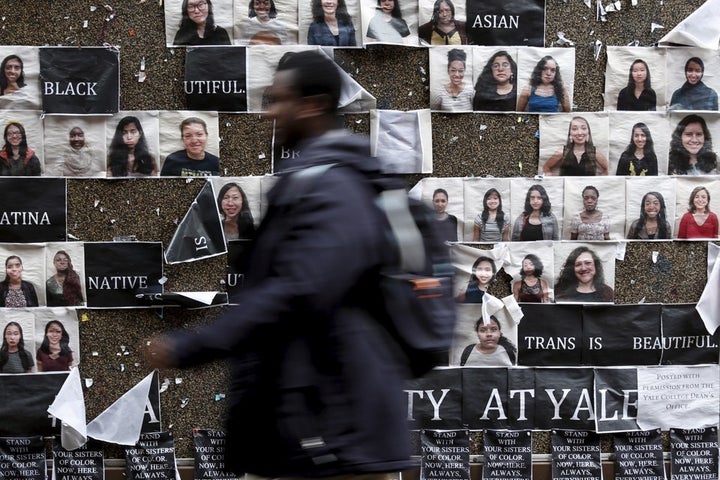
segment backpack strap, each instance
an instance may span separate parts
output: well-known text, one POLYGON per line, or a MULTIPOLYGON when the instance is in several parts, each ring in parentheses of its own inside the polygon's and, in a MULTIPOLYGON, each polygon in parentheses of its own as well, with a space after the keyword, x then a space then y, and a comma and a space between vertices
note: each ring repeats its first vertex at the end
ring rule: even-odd
POLYGON ((467 346, 466 346, 461 355, 460 364, 460 366, 464 366, 466 363, 472 351, 476 344, 471 344, 467 346))
POLYGON ((408 272, 422 272, 426 264, 424 241, 410 210, 407 192, 403 189, 381 190, 378 199, 378 204, 385 213, 396 241, 400 258, 400 270, 408 272))

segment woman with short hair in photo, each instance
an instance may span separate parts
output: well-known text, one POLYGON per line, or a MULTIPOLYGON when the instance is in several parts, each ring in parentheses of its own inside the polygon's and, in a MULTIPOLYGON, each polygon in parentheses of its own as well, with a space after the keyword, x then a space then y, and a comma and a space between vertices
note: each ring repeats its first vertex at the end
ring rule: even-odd
POLYGON ((219 158, 206 151, 208 136, 207 124, 203 119, 196 117, 190 117, 183 120, 180 125, 181 136, 185 149, 174 152, 167 156, 161 171, 161 176, 218 176, 220 173, 219 158))
POLYGON ((21 325, 15 321, 11 321, 5 327, 3 331, 2 345, 0 348, 0 373, 12 374, 23 373, 31 373, 34 366, 34 362, 31 353, 24 349, 25 345, 23 331, 21 325))
POLYGON ((133 116, 125 116, 118 123, 109 147, 107 173, 107 177, 128 177, 157 176, 158 169, 155 157, 150 153, 145 134, 139 118, 133 116))
POLYGON ((18 91, 25 86, 24 67, 22 59, 17 55, 12 54, 5 57, 0 65, 0 96, 2 96, 14 93, 18 91))
POLYGON ((518 111, 525 111, 537 113, 569 112, 571 109, 569 95, 564 86, 559 65, 552 56, 548 55, 539 60, 534 68, 528 85, 526 85, 520 95, 518 102, 518 111))
POLYGON ((682 217, 680 221, 677 238, 682 239, 714 239, 718 238, 719 229, 718 218, 710 209, 710 192, 705 186, 698 186, 693 189, 689 197, 688 210, 682 217))
POLYGON ((485 65, 475 85, 475 95, 473 101, 473 111, 515 111, 517 99, 517 65, 510 54, 504 49, 493 54, 485 65))
POLYGON ((622 176, 658 176, 658 162, 657 157, 654 151, 654 142, 650 131, 648 127, 645 123, 639 122, 632 126, 630 142, 620 157, 615 175, 622 176))
POLYGON ((174 38, 173 45, 231 45, 229 35, 225 29, 215 24, 213 12, 213 5, 211 0, 183 0, 182 4, 181 21, 180 26, 174 38))
POLYGON ((579 246, 570 253, 562 267, 555 288, 555 297, 557 301, 590 302, 612 302, 614 295, 613 289, 605 283, 602 262, 595 252, 586 246, 579 246))
POLYGON ((37 307, 39 304, 38 299, 34 285, 30 282, 22 279, 23 267, 22 259, 16 255, 12 255, 6 258, 5 267, 6 275, 3 281, 0 282, 0 307, 11 307, 15 308, 30 307, 37 307))
POLYGON ((475 331, 479 341, 465 347, 460 358, 460 366, 511 366, 515 364, 517 356, 517 349, 513 343, 503 335, 500 323, 496 317, 491 315, 490 322, 486 324, 481 316, 475 323, 475 331))
POLYGON ((648 240, 661 239, 670 239, 671 227, 667 220, 666 207, 664 199, 661 193, 653 191, 646 193, 642 198, 640 208, 640 217, 632 222, 627 237, 629 239, 648 240))
POLYGON ((435 212, 435 218, 437 222, 438 230, 443 240, 450 242, 458 242, 457 229, 457 217, 447 213, 446 209, 449 201, 449 197, 447 191, 441 188, 437 188, 433 193, 432 201, 435 212))
POLYGON ((33 149, 28 146, 26 133, 23 125, 19 122, 15 121, 11 121, 5 126, 4 133, 5 144, 0 152, 0 176, 37 176, 41 175, 42 168, 40 162, 33 149))
POLYGON ((57 320, 50 320, 45 326, 45 331, 42 343, 36 354, 37 368, 39 372, 70 371, 73 363, 73 353, 69 345, 69 335, 63 324, 57 320))
POLYGON ((236 183, 231 182, 224 185, 220 190, 217 197, 217 203, 221 216, 224 233, 226 240, 249 240, 255 238, 255 228, 254 221, 246 195, 242 188, 236 183))
POLYGON ((483 199, 483 210, 474 218, 473 233, 473 241, 494 242, 508 241, 510 238, 510 222, 503 210, 500 192, 494 188, 490 188, 485 193, 483 199))
POLYGON ((472 105, 474 94, 474 87, 464 81, 466 70, 467 53, 463 50, 459 49, 450 49, 447 55, 448 60, 447 67, 447 72, 450 80, 439 88, 431 91, 430 98, 430 105, 432 110, 452 112, 467 112, 472 111, 472 105))
POLYGON ((456 301, 460 303, 468 303, 479 304, 483 303, 483 297, 489 286, 494 280, 497 272, 495 264, 493 259, 487 256, 480 256, 473 264, 471 268, 471 275, 469 280, 465 289, 456 296, 456 301))
POLYGON ((569 124, 567 140, 564 146, 556 151, 543 165, 543 174, 552 175, 555 168, 559 166, 559 176, 585 176, 608 175, 609 164, 605 156, 594 146, 591 130, 589 123, 584 117, 577 116, 572 118, 569 124))
POLYGON ((717 173, 717 156, 713 149, 711 135, 704 118, 694 113, 683 118, 678 124, 671 137, 669 157, 669 175, 701 175, 717 173))
POLYGON ((542 276, 544 269, 544 265, 538 256, 534 254, 527 254, 523 259, 520 270, 520 280, 514 283, 513 288, 513 295, 517 302, 532 303, 547 303, 549 300, 549 287, 547 282, 542 276))
POLYGON ((70 256, 65 250, 58 250, 53 257, 53 263, 56 273, 47 279, 46 284, 46 290, 47 306, 51 307, 58 306, 77 306, 82 305, 83 299, 80 276, 74 269, 70 256))
POLYGON ((702 59, 698 57, 692 57, 686 61, 684 69, 686 80, 682 86, 673 93, 668 109, 673 110, 705 110, 718 111, 718 96, 716 91, 708 86, 702 81, 704 74, 705 67, 702 59))
POLYGON ((370 20, 366 35, 367 40, 371 42, 375 41, 380 42, 401 44, 405 43, 406 39, 411 33, 406 22, 402 17, 401 9, 399 4, 399 0, 377 0, 377 4, 375 14, 370 20))
POLYGON ((551 205, 549 197, 545 189, 542 185, 536 184, 529 188, 526 195, 523 213, 517 217, 513 225, 511 240, 516 241, 555 240, 559 240, 559 230, 557 219, 551 210, 551 205))
POLYGON ((617 111, 655 111, 657 102, 656 93, 651 87, 651 77, 649 68, 646 62, 641 59, 636 59, 631 65, 629 70, 627 86, 620 90, 618 97, 617 106, 617 111))
POLYGON ((313 22, 309 25, 307 45, 338 46, 356 46, 356 31, 351 17, 348 12, 345 0, 312 0, 312 10, 313 22))
POLYGON ((599 197, 599 192, 597 188, 589 184, 582 190, 583 210, 573 216, 570 226, 570 239, 587 241, 610 240, 610 221, 609 216, 597 208, 599 197))
POLYGON ((250 45, 278 45, 296 43, 293 39, 291 42, 288 33, 289 28, 277 19, 278 13, 274 0, 249 0, 248 9, 248 19, 241 24, 242 32, 242 36, 241 43, 246 43, 250 45))

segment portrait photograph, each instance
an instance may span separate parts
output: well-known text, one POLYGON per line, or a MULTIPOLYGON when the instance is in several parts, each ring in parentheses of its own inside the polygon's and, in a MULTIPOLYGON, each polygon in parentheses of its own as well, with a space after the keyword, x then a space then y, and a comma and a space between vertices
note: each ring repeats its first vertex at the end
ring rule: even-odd
POLYGON ((562 238, 566 240, 589 241, 619 240, 624 238, 625 226, 625 187, 624 182, 616 178, 607 177, 589 178, 585 177, 581 178, 567 177, 564 184, 564 198, 563 233, 562 238))
POLYGON ((510 206, 511 224, 510 241, 560 240, 564 210, 563 206, 564 196, 564 179, 559 177, 546 177, 541 180, 529 178, 515 178, 511 183, 511 202, 510 206))
POLYGON ((40 110, 42 105, 39 73, 40 69, 39 48, 27 46, 0 46, 0 94, 0 110, 40 110))
POLYGON ((105 136, 107 119, 103 117, 79 116, 51 116, 47 115, 43 121, 45 160, 45 176, 72 177, 106 177, 107 146, 105 136))
POLYGON ((718 92, 720 88, 720 58, 715 50, 703 49, 688 47, 678 47, 676 48, 668 48, 666 56, 667 81, 666 88, 669 110, 718 111, 718 92))
POLYGON ((432 134, 430 109, 405 111, 372 109, 370 113, 370 129, 371 155, 378 157, 380 161, 381 169, 385 173, 396 174, 405 173, 432 173, 432 134))
POLYGON ((226 241, 237 240, 251 240, 255 238, 255 231, 261 220, 261 206, 263 199, 260 176, 247 176, 245 177, 232 177, 212 178, 211 181, 215 195, 226 241))
POLYGON ((419 21, 418 34, 421 45, 468 45, 466 21, 466 2, 453 0, 420 0, 418 4, 419 10, 418 15, 419 21))
POLYGON ((626 238, 630 240, 670 240, 673 236, 673 228, 676 206, 676 179, 671 177, 660 177, 656 178, 644 177, 632 177, 626 179, 626 201, 625 205, 626 211, 626 238))
POLYGON ((234 44, 254 46, 259 45, 271 45, 269 46, 304 44, 304 39, 298 40, 298 0, 234 0, 234 29, 235 35, 234 44))
POLYGON ((497 272, 502 268, 506 250, 505 245, 497 245, 490 249, 485 248, 481 249, 466 245, 456 244, 451 247, 452 262, 455 270, 454 285, 454 293, 455 301, 459 304, 482 304, 486 292, 490 289, 492 295, 492 287, 496 282, 497 272))
POLYGON ((161 176, 220 176, 218 112, 182 111, 161 111, 159 117, 160 139, 161 176))
POLYGON ((510 188, 511 180, 506 178, 465 178, 464 183, 464 237, 465 241, 497 243, 503 241, 509 241, 512 221, 511 213, 510 188))
POLYGON ((139 177, 158 176, 160 170, 159 147, 159 115, 157 111, 121 111, 106 120, 106 142, 107 148, 106 177, 139 177))
POLYGON ((617 112, 609 114, 609 174, 620 176, 647 176, 668 175, 668 152, 670 141, 670 127, 667 115, 663 112, 617 112))
POLYGON ((298 5, 299 19, 299 43, 304 44, 331 47, 362 47, 360 7, 359 0, 301 0, 298 5))
POLYGON ((710 176, 704 177, 677 177, 675 183, 676 191, 675 238, 686 240, 701 239, 717 239, 719 226, 718 213, 720 209, 720 179, 710 176))
POLYGON ((37 373, 48 372, 66 372, 80 364, 81 354, 79 340, 79 329, 77 313, 69 309, 54 308, 56 309, 38 309, 34 311, 34 343, 35 349, 33 353, 36 363, 36 369, 37 373))
POLYGON ((418 3, 396 0, 362 0, 362 31, 365 44, 372 43, 379 43, 418 46, 419 42, 417 33, 418 21, 418 3))
POLYGON ((45 274, 46 268, 44 250, 44 244, 18 244, 2 243, 0 247, 0 257, 4 266, 4 275, 0 281, 0 307, 14 308, 46 306, 45 287, 45 274))
POLYGON ((39 111, 26 111, 0 110, 0 128, 2 128, 3 140, 0 152, 0 176, 40 176, 44 173, 43 129, 39 111))
POLYGON ((720 138, 720 114, 716 112, 677 112, 673 111, 668 114, 670 144, 668 152, 668 174, 673 175, 718 175, 718 149, 713 142, 717 143, 720 138))
POLYGON ((421 200, 433 209, 443 239, 448 242, 467 241, 463 234, 464 190, 464 180, 459 178, 433 178, 423 178, 421 185, 422 189, 421 200))
POLYGON ((473 367, 500 367, 517 365, 517 326, 508 315, 504 315, 502 310, 484 320, 481 305, 459 305, 457 309, 457 320, 450 355, 450 366, 473 367))
POLYGON ((518 49, 518 101, 517 110, 521 112, 538 113, 547 113, 570 112, 572 107, 575 65, 575 48, 553 48, 525 47, 518 49))
POLYGON ((33 373, 37 371, 36 361, 35 330, 35 316, 33 312, 38 309, 18 308, 3 312, 2 320, 0 320, 0 328, 2 328, 2 352, 7 351, 7 358, 0 354, 0 373, 7 374, 33 373))
POLYGON ((473 80, 473 47, 436 47, 429 50, 430 84, 430 109, 434 111, 451 112, 471 112, 473 108, 474 91, 473 80))
POLYGON ((553 289, 554 285, 554 256, 553 243, 549 241, 541 241, 537 242, 514 242, 507 244, 508 253, 504 269, 512 278, 512 290, 514 299, 520 303, 552 303, 554 299, 553 289))
POLYGON ((541 115, 539 125, 540 131, 539 164, 538 175, 581 176, 600 176, 609 174, 608 148, 609 142, 608 138, 609 132, 608 113, 596 113, 584 112, 576 114, 541 115))
POLYGON ((80 307, 84 305, 86 297, 85 284, 84 244, 80 242, 66 242, 62 243, 48 243, 45 247, 45 283, 46 303, 47 307, 80 307))
POLYGON ((517 47, 487 47, 475 46, 473 50, 473 60, 474 64, 473 75, 474 92, 473 105, 473 111, 504 112, 517 110, 518 84, 517 47))
POLYGON ((167 0, 164 2, 166 46, 225 45, 231 45, 233 32, 233 0, 167 0))
POLYGON ((554 247, 554 260, 555 278, 554 293, 556 303, 612 303, 614 298, 615 260, 616 246, 614 242, 603 243, 555 242, 554 247))
POLYGON ((663 48, 633 47, 625 46, 608 46, 605 79, 605 111, 665 111, 667 103, 665 86, 667 82, 665 66, 667 49, 663 48))

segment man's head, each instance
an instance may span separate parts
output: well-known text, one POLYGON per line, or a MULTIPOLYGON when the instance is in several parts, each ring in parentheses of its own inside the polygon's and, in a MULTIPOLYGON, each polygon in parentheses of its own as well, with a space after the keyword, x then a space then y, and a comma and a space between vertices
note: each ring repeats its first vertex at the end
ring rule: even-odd
POLYGON ((289 147, 306 137, 320 135, 331 128, 337 109, 342 81, 336 65, 323 53, 316 51, 288 52, 280 59, 273 83, 270 89, 270 103, 266 117, 275 121, 276 141, 289 147))

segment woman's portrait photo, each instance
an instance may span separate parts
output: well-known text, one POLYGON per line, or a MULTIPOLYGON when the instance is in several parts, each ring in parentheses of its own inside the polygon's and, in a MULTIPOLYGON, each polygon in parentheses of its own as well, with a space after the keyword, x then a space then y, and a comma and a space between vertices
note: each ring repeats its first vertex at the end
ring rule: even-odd
POLYGON ((464 209, 463 186, 463 180, 458 178, 428 178, 422 179, 422 201, 432 208, 441 238, 447 242, 456 242, 463 239, 463 213, 464 209))
MULTIPOLYGON (((523 241, 556 240, 560 240, 560 230, 556 216, 552 210, 552 203, 548 194, 544 186, 539 184, 533 184, 527 190, 525 195, 521 213, 517 216, 513 224, 511 236, 511 241, 523 241)), ((513 198, 515 198, 516 193, 516 188, 520 188, 519 181, 517 184, 513 184, 513 198)))
POLYGON ((563 239, 585 241, 601 241, 620 238, 624 238, 625 220, 625 183, 613 177, 600 177, 595 179, 581 178, 566 179, 565 183, 564 200, 565 214, 563 218, 563 239))
POLYGON ((45 169, 45 176, 84 177, 105 177, 107 169, 106 165, 105 120, 94 118, 68 118, 64 116, 45 116, 44 123, 45 169))
POLYGON ((233 240, 251 240, 255 238, 255 227, 254 220, 246 193, 238 183, 234 182, 228 182, 223 185, 218 192, 217 199, 218 208, 221 217, 224 234, 226 241, 233 240))
POLYGON ((483 297, 489 286, 495 279, 497 271, 494 259, 490 256, 480 255, 472 265, 470 277, 464 290, 459 293, 456 297, 456 301, 460 303, 483 303, 483 297))
MULTIPOLYGON (((506 111, 515 111, 517 100, 517 64, 513 57, 516 49, 494 51, 487 59, 475 83, 475 95, 473 101, 473 111, 481 111, 499 112, 506 111)), ((473 51, 475 56, 473 61, 477 65, 482 65, 481 56, 492 50, 487 47, 475 47, 473 51)))
POLYGON ((440 188, 434 190, 432 198, 432 204, 435 214, 438 230, 443 240, 447 242, 458 242, 458 236, 457 231, 458 225, 457 216, 447 213, 447 209, 449 201, 449 196, 447 190, 440 188))
POLYGON ((28 141, 28 137, 24 125, 18 121, 11 121, 6 123, 3 132, 4 144, 0 153, 0 176, 40 176, 42 172, 42 165, 34 149, 29 146, 28 141))
POLYGON ((48 275, 45 285, 47 307, 75 307, 84 305, 83 281, 74 264, 73 259, 77 262, 83 262, 82 243, 69 243, 65 244, 49 244, 46 259, 48 275), (57 251, 54 247, 58 247, 57 251))
POLYGON ((675 205, 675 188, 673 179, 667 178, 644 179, 639 177, 628 178, 626 184, 626 197, 627 239, 640 240, 663 240, 672 238, 672 228, 669 220, 674 219, 675 205))
POLYGON ((648 126, 642 122, 637 122, 632 127, 630 140, 620 157, 617 164, 616 175, 621 176, 658 176, 658 160, 655 152, 655 148, 652 134, 648 126))
POLYGON ((373 42, 395 44, 417 44, 417 35, 412 34, 408 22, 416 26, 417 16, 417 3, 405 2, 402 6, 399 0, 365 0, 363 19, 363 25, 369 17, 365 29, 365 43, 373 42), (412 12, 412 18, 408 18, 412 12))
POLYGON ((36 353, 37 371, 43 372, 69 371, 73 364, 73 352, 70 347, 70 337, 62 322, 58 320, 51 320, 46 323, 44 329, 44 336, 41 344, 36 353))
POLYGON ((555 245, 556 259, 565 259, 561 263, 556 260, 556 265, 562 265, 556 276, 557 279, 554 290, 556 302, 578 302, 583 303, 612 302, 614 297, 614 291, 611 286, 614 282, 614 244, 606 247, 599 245, 591 246, 566 243, 555 245), (597 253, 602 251, 603 258, 597 253), (569 254, 565 253, 571 248, 569 254))
MULTIPOLYGON (((610 220, 609 216, 598 208, 600 193, 598 189, 593 185, 589 185, 583 188, 581 195, 583 207, 581 211, 573 215, 570 224, 569 230, 570 240, 593 241, 610 239, 610 220)), ((570 209, 570 203, 566 200, 566 208, 570 209)), ((569 189, 566 186, 566 195, 569 189)))
POLYGON ((235 43, 242 45, 292 45, 298 43, 298 3, 285 0, 245 0, 235 2, 235 43))
MULTIPOLYGON (((357 32, 354 24, 360 25, 357 1, 351 0, 352 14, 349 10, 346 0, 311 0, 311 9, 309 13, 312 21, 307 28, 307 45, 314 45, 340 47, 354 47, 358 45, 357 32)), ((304 23, 303 9, 306 8, 306 2, 300 2, 301 23, 304 23)))
POLYGON ((22 258, 17 255, 11 255, 5 258, 5 276, 4 280, 0 281, 0 307, 13 308, 35 307, 39 306, 39 302, 37 290, 33 283, 23 278, 24 267, 22 258))
POLYGON ((472 177, 463 179, 464 185, 463 191, 465 208, 464 215, 464 241, 496 243, 510 240, 510 227, 512 219, 510 211, 510 178, 482 178, 472 177))
MULTIPOLYGON (((696 114, 691 114, 682 118, 678 123, 671 137, 668 165, 668 173, 672 175, 698 175, 717 174, 717 154, 713 151, 712 136, 705 118, 696 114)), ((674 120, 678 116, 672 115, 669 119, 674 120)))
POLYGON ((165 2, 166 26, 167 31, 176 25, 179 18, 179 24, 172 40, 172 46, 219 45, 231 45, 231 40, 226 28, 216 23, 216 19, 232 18, 232 2, 225 0, 177 0, 165 2))
MULTIPOLYGON (((14 374, 21 373, 31 373, 35 365, 32 354, 26 348, 26 343, 23 328, 18 322, 10 321, 4 326, 2 344, 0 348, 0 373, 14 374)), ((32 335, 29 335, 30 347, 32 350, 32 335)))
MULTIPOLYGON (((526 303, 549 303, 550 285, 543 276, 543 274, 547 275, 545 266, 539 256, 533 253, 528 253, 522 259, 519 270, 519 279, 514 282, 512 288, 514 297, 517 302, 526 303)), ((552 255, 552 249, 548 246, 549 253, 552 255)))
POLYGON ((467 44, 466 26, 465 19, 465 2, 458 2, 458 6, 451 0, 435 0, 433 4, 431 1, 424 2, 420 2, 420 15, 421 23, 417 30, 421 45, 463 45, 467 44), (423 18, 427 19, 426 5, 432 5, 432 9, 430 17, 428 21, 422 23, 423 18))
POLYGON ((661 49, 654 49, 643 47, 619 46, 607 46, 607 59, 605 75, 605 89, 604 98, 605 110, 630 111, 651 111, 664 110, 666 104, 665 91, 666 80, 665 71, 665 52, 661 49))
POLYGON ((165 176, 187 177, 198 176, 220 176, 220 162, 219 157, 207 150, 218 151, 218 134, 217 115, 209 112, 196 112, 184 111, 182 112, 164 112, 160 113, 161 135, 161 142, 164 151, 173 148, 182 147, 167 154, 162 164, 160 175, 165 176))
POLYGON ((517 364, 517 330, 511 321, 503 322, 496 316, 490 315, 486 324, 483 318, 481 309, 468 307, 459 309, 454 344, 451 359, 451 366, 476 367, 498 367, 511 366, 517 364))
POLYGON ((655 91, 651 88, 651 79, 649 67, 645 61, 641 59, 637 59, 631 64, 628 76, 628 84, 618 93, 617 110, 646 111, 656 111, 657 99, 655 91))
MULTIPOLYGON (((608 126, 607 117, 601 114, 597 115, 587 114, 587 117, 581 116, 574 116, 570 119, 566 132, 562 139, 563 145, 557 148, 541 166, 543 175, 576 176, 585 176, 608 175, 609 171, 609 165, 607 157, 607 142, 608 126), (590 120, 594 122, 595 126, 597 145, 594 140, 590 120)), ((549 143, 560 140, 558 133, 563 128, 557 126, 559 120, 568 118, 564 116, 542 117, 541 122, 541 156, 551 148, 549 143)))
MULTIPOLYGON (((121 117, 116 125, 108 147, 107 166, 107 177, 142 177, 158 175, 158 164, 156 156, 151 152, 151 145, 155 147, 154 142, 149 141, 140 119, 132 114, 121 117)), ((158 138, 156 134, 149 138, 158 138)), ((136 112, 140 114, 145 112, 136 112)))
POLYGON ((450 112, 470 112, 473 108, 473 100, 475 91, 472 84, 472 57, 468 60, 468 54, 465 50, 458 48, 434 48, 430 50, 431 60, 431 77, 430 106, 431 110, 450 112), (442 71, 439 65, 443 65, 442 71), (465 80, 466 76, 470 81, 465 80))
MULTIPOLYGON (((684 179, 679 179, 677 185, 678 214, 684 210, 677 231, 677 239, 718 239, 719 229, 718 217, 711 209, 711 193, 709 188, 705 185, 699 185, 693 181, 687 181, 684 179), (698 185, 693 188, 689 194, 686 194, 688 188, 694 185, 698 185), (684 206, 679 203, 683 200, 687 200, 684 206)), ((713 186, 717 192, 717 184, 713 182, 713 186)))
POLYGON ((530 47, 519 51, 518 69, 524 79, 518 84, 523 85, 518 98, 517 110, 521 112, 544 113, 571 112, 572 99, 572 85, 574 74, 574 49, 547 49, 530 47), (531 72, 529 78, 525 72, 531 72))
POLYGON ((39 58, 38 47, 16 46, 2 46, 0 50, 0 94, 0 110, 40 110, 42 104, 39 85, 39 58))
MULTIPOLYGON (((692 56, 685 61, 683 72, 684 76, 682 85, 673 91, 668 110, 697 110, 718 111, 718 95, 716 90, 704 82, 706 63, 700 56, 692 56)), ((696 50, 689 49, 679 49, 674 51, 670 51, 668 55, 668 70, 677 73, 679 56, 696 50)), ((715 51, 700 51, 708 62, 709 71, 714 72, 720 65, 715 51)), ((671 80, 677 80, 678 74, 671 76, 671 80)))

